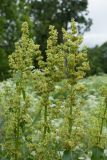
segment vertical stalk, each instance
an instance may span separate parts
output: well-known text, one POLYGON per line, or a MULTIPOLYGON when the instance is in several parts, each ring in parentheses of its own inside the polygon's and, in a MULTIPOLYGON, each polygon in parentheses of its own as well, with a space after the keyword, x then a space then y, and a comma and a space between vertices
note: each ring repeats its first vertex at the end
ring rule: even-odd
MULTIPOLYGON (((20 118, 20 108, 17 108, 16 114, 16 118, 15 131, 15 160, 18 160, 19 158, 18 154, 19 150, 19 125, 20 121, 19 123, 20 119, 19 116, 20 118)), ((18 105, 18 107, 19 107, 19 106, 18 105)))
MULTIPOLYGON (((107 110, 107 98, 105 98, 105 102, 106 104, 104 110, 104 112, 101 122, 100 135, 101 135, 102 135, 104 122, 105 121, 105 117, 107 110)), ((102 136, 100 136, 98 140, 98 145, 100 143, 101 139, 101 137, 102 136)))
MULTIPOLYGON (((70 115, 69 120, 69 135, 71 135, 73 123, 73 110, 74 100, 75 102, 74 97, 75 99, 74 94, 75 94, 73 89, 72 88, 70 99, 70 104, 69 108, 70 112, 69 110, 69 117, 70 115)), ((76 52, 72 52, 73 55, 75 56, 74 61, 73 71, 72 72, 76 73, 76 52)), ((72 86, 74 89, 75 82, 76 84, 75 76, 74 75, 70 78, 72 78, 72 86)), ((68 76, 68 78, 69 78, 69 77, 68 76)))
MULTIPOLYGON (((69 138, 71 135, 73 122, 72 120, 72 116, 73 106, 71 101, 72 97, 72 94, 70 97, 69 113, 69 117, 68 121, 70 122, 68 122, 69 124, 68 128, 69 138)), ((65 74, 67 80, 69 80, 70 77, 69 72, 69 68, 68 64, 67 55, 68 54, 67 52, 64 58, 65 74)), ((70 82, 68 82, 68 83, 69 83, 70 82)))
POLYGON ((71 135, 73 122, 72 121, 72 113, 73 107, 74 106, 70 105, 70 108, 69 117, 70 115, 69 120, 69 137, 71 135))
POLYGON ((48 102, 47 104, 48 100, 48 96, 47 95, 44 99, 44 106, 45 104, 44 109, 44 138, 47 132, 48 127, 47 124, 48 126, 48 121, 47 117, 48 113, 48 102))
POLYGON ((47 111, 48 113, 47 105, 45 105, 44 118, 44 124, 45 122, 44 129, 44 137, 46 135, 47 129, 47 111))
POLYGON ((72 89, 70 99, 69 112, 69 127, 68 132, 69 130, 69 137, 71 135, 73 124, 73 112, 74 100, 74 96, 73 98, 74 94, 73 90, 72 89))
MULTIPOLYGON (((16 121, 15 126, 15 160, 19 160, 19 149, 20 147, 19 144, 20 146, 19 142, 20 144, 19 139, 20 134, 19 136, 20 132, 20 101, 18 96, 18 103, 16 103, 17 106, 16 107, 15 120, 16 121)), ((21 91, 20 91, 18 87, 20 86, 20 83, 18 83, 16 87, 17 87, 16 90, 17 88, 17 93, 15 93, 19 96, 21 91)))

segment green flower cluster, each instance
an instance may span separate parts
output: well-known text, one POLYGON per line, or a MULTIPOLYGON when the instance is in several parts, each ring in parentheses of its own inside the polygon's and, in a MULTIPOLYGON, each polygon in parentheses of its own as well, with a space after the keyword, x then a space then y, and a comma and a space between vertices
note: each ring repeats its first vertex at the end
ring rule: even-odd
POLYGON ((71 26, 71 32, 69 33, 63 29, 63 42, 60 44, 58 44, 58 34, 56 28, 50 25, 49 32, 49 37, 47 41, 46 57, 46 61, 43 61, 42 53, 39 49, 39 45, 35 45, 33 41, 29 37, 29 31, 27 23, 23 23, 22 28, 22 36, 20 40, 16 43, 15 48, 15 52, 9 56, 9 64, 12 71, 13 75, 12 79, 14 84, 14 92, 12 91, 9 93, 6 88, 4 95, 8 100, 5 111, 5 139, 3 145, 4 149, 7 153, 7 158, 15 160, 33 159, 42 160, 52 160, 54 159, 59 160, 64 157, 66 152, 70 152, 74 150, 79 144, 83 142, 84 132, 84 124, 82 112, 82 107, 83 101, 82 96, 85 90, 85 86, 78 82, 79 80, 84 78, 86 74, 89 69, 89 64, 87 58, 86 48, 80 50, 80 48, 83 38, 78 35, 75 21, 72 19, 71 26), (51 96, 55 90, 56 85, 63 81, 64 82, 62 87, 58 89, 60 93, 68 92, 66 97, 59 95, 57 99, 54 102, 54 108, 53 105, 53 100, 51 96), (38 98, 38 103, 35 104, 35 110, 33 116, 30 112, 31 106, 31 101, 30 96, 27 91, 31 90, 35 93, 35 98, 38 98), (33 61, 35 57, 38 64, 38 69, 31 70, 33 66, 33 61), (63 151, 63 155, 61 154, 63 151))

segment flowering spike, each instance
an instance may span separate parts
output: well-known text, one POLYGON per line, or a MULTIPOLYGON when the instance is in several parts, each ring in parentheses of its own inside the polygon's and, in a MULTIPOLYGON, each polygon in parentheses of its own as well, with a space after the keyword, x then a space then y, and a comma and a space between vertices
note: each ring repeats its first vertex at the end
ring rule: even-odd
POLYGON ((12 72, 21 71, 27 70, 25 69, 30 67, 31 65, 32 67, 32 59, 34 55, 35 51, 35 47, 36 48, 34 43, 29 37, 29 31, 27 22, 24 22, 22 25, 22 36, 20 40, 15 44, 15 50, 9 57, 9 62, 10 68, 14 71, 12 72))
POLYGON ((72 34, 77 34, 77 30, 76 23, 74 19, 74 17, 71 21, 72 34))

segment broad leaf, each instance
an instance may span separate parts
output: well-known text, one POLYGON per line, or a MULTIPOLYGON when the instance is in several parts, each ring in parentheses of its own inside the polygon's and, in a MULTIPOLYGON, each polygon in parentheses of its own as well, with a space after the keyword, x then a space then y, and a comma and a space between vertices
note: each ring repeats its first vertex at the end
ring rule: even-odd
POLYGON ((70 151, 65 150, 62 158, 64 160, 75 160, 75 158, 72 152, 70 151))
POLYGON ((91 160, 104 160, 104 149, 100 148, 101 147, 94 146, 92 149, 92 155, 91 160))

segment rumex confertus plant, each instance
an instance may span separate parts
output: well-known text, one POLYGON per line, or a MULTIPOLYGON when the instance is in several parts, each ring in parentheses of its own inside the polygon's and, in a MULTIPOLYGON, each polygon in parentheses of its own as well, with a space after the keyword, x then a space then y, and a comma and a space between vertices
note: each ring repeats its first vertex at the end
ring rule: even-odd
MULTIPOLYGON (((82 118, 82 108, 81 108, 83 104, 82 103, 82 94, 85 90, 85 86, 80 83, 79 82, 78 84, 79 80, 83 79, 89 69, 89 65, 86 52, 86 48, 80 50, 80 46, 83 40, 83 38, 82 37, 78 35, 75 21, 73 20, 72 19, 71 28, 71 33, 69 33, 63 29, 63 40, 62 49, 64 56, 64 66, 65 66, 64 70, 66 83, 65 82, 64 90, 68 92, 68 96, 66 97, 65 104, 64 112, 65 112, 63 119, 64 118, 63 128, 62 126, 61 131, 62 134, 61 134, 64 144, 65 155, 68 151, 68 156, 70 156, 70 153, 75 150, 76 146, 83 142, 82 141, 84 134, 84 130, 83 126, 84 126, 82 118)), ((72 157, 68 157, 71 158, 72 160, 72 157)))
MULTIPOLYGON (((73 159, 75 160, 79 158, 79 155, 76 155, 76 149, 80 144, 84 143, 84 137, 86 137, 86 129, 84 124, 83 105, 83 95, 85 91, 85 87, 80 81, 85 77, 89 67, 86 48, 80 49, 83 40, 82 36, 78 35, 75 21, 72 19, 71 28, 71 32, 69 33, 64 29, 62 29, 63 33, 63 42, 60 44, 57 43, 58 35, 57 31, 54 26, 50 26, 49 31, 49 37, 47 41, 46 56, 46 61, 43 61, 43 57, 38 45, 33 42, 29 37, 29 32, 27 22, 23 23, 22 28, 22 36, 20 40, 16 43, 15 48, 15 52, 9 56, 9 64, 11 69, 13 85, 13 89, 5 85, 5 93, 3 93, 6 101, 5 103, 3 102, 5 106, 1 105, 5 108, 4 123, 4 134, 3 149, 6 153, 6 158, 16 160, 34 159, 41 160, 51 160, 55 159, 62 160, 60 159, 67 160, 73 159), (32 106, 31 98, 29 92, 28 94, 29 86, 34 95, 34 99, 37 99, 37 102, 32 106), (58 88, 59 94, 55 100, 52 96, 56 89, 57 85, 61 86, 58 88), (38 69, 34 68, 33 63, 33 58, 35 57, 38 64, 38 69), (33 116, 30 112, 33 107, 35 109, 33 116), (66 92, 66 96, 62 95, 66 92), (62 83, 62 86, 59 84, 62 83)), ((103 137, 101 137, 103 131, 102 127, 106 120, 104 120, 105 114, 105 107, 101 112, 103 117, 99 121, 99 134, 96 133, 97 138, 99 146, 100 147, 103 137)), ((94 135, 90 136, 90 141, 94 139, 94 135)), ((94 122, 93 118, 91 122, 94 122)))
POLYGON ((25 90, 28 83, 31 78, 31 72, 32 60, 36 47, 33 42, 29 37, 29 34, 28 25, 25 21, 22 26, 22 36, 20 40, 15 44, 15 52, 10 55, 9 58, 9 64, 11 69, 14 91, 9 93, 9 88, 6 88, 5 92, 5 96, 7 105, 7 107, 5 111, 6 112, 5 114, 7 117, 5 125, 5 134, 6 138, 3 146, 5 151, 8 158, 16 160, 23 159, 22 157, 25 155, 23 148, 22 148, 25 143, 24 147, 28 148, 29 140, 27 136, 26 129, 29 125, 31 123, 30 116, 28 111, 30 106, 30 98, 28 94, 27 95, 25 90))
MULTIPOLYGON (((77 86, 78 81, 84 77, 86 73, 89 69, 89 66, 86 53, 86 50, 79 51, 79 47, 82 42, 82 37, 77 35, 77 31, 75 22, 72 19, 72 33, 68 33, 63 28, 63 32, 64 42, 61 44, 57 45, 57 32, 52 25, 51 27, 50 25, 50 30, 49 35, 50 35, 47 42, 47 51, 46 49, 47 59, 45 63, 41 62, 41 57, 40 52, 41 51, 38 51, 40 58, 38 57, 39 62, 38 60, 38 65, 39 63, 42 70, 42 72, 36 73, 34 78, 36 81, 36 90, 38 87, 38 91, 37 91, 42 98, 41 104, 43 108, 43 113, 44 117, 42 125, 43 125, 41 131, 43 134, 42 146, 40 147, 36 147, 39 153, 39 159, 43 159, 47 159, 47 155, 48 155, 48 159, 52 159, 52 156, 57 159, 60 159, 60 156, 58 156, 58 152, 64 151, 71 151, 80 143, 81 135, 83 131, 83 128, 81 122, 81 111, 80 104, 81 102, 76 103, 76 99, 78 99, 78 93, 84 91, 84 86, 80 84, 78 85, 77 86), (61 102, 58 98, 57 102, 57 106, 53 108, 49 106, 50 100, 49 102, 50 93, 55 90, 55 83, 62 80, 63 79, 64 79, 66 83, 65 84, 61 91, 66 92, 66 88, 68 91, 68 95, 65 101, 65 105, 64 108, 61 108, 61 102), (59 126, 59 129, 57 129, 53 126, 52 125, 52 119, 54 122, 54 119, 56 119, 58 124, 58 119, 59 119, 63 120, 62 125, 59 126), (43 144, 43 140, 44 142, 44 149, 42 148, 43 144), (61 115, 62 111, 66 113, 61 115), (57 139, 58 137, 59 141, 58 143, 57 139), (53 151, 51 153, 51 147, 53 151), (61 143, 61 148, 59 143, 61 143), (40 152, 41 154, 41 158, 40 157, 40 152), (39 148, 41 148, 40 150, 39 152, 39 148), (54 151, 56 150, 57 152, 54 151)), ((37 144, 40 145, 40 143, 37 144)))

